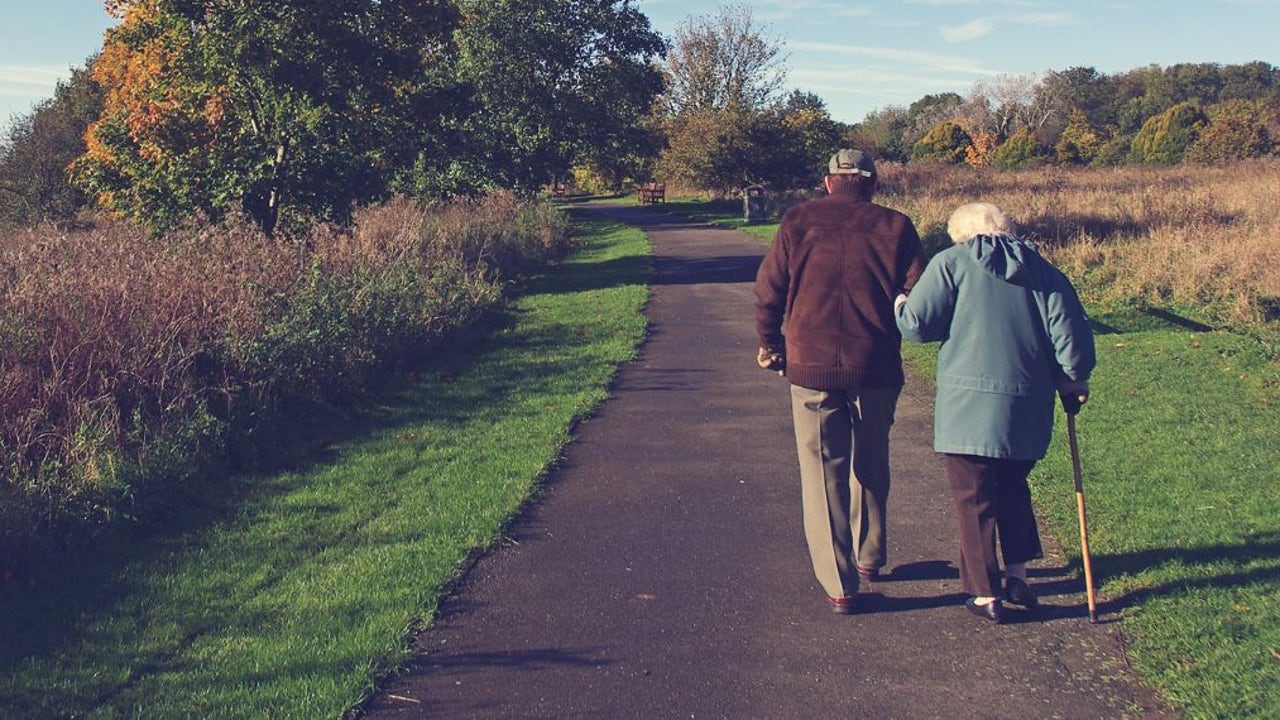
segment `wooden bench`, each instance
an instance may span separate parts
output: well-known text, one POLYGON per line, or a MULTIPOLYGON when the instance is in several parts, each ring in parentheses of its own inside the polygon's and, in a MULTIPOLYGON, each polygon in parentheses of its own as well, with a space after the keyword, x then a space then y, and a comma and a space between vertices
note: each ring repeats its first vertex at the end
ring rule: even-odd
POLYGON ((555 183, 552 188, 552 196, 555 198, 565 198, 567 191, 567 186, 562 183, 555 183))
POLYGON ((661 202, 665 202, 665 183, 651 182, 637 188, 637 200, 642 204, 655 204, 661 202))

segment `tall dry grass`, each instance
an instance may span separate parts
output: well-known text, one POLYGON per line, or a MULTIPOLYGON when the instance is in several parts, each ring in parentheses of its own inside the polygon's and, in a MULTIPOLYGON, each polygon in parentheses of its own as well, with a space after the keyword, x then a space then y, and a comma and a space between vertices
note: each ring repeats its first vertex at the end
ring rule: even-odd
POLYGON ((1135 299, 1200 308, 1208 320, 1253 323, 1274 319, 1280 292, 1280 160, 1272 158, 1225 166, 1127 167, 1100 169, 1049 168, 1015 171, 917 164, 881 167, 882 201, 912 216, 927 244, 938 247, 946 246, 945 221, 959 204, 979 200, 993 202, 1009 212, 1027 236, 1045 246, 1049 257, 1105 300, 1135 299))
POLYGON ((0 235, 0 570, 10 570, 39 547, 83 536, 146 503, 139 495, 176 480, 208 455, 222 452, 244 406, 260 407, 284 396, 322 396, 357 390, 370 374, 412 362, 500 298, 505 278, 561 252, 567 243, 567 222, 549 206, 528 206, 508 194, 423 208, 403 198, 359 212, 353 228, 317 226, 305 236, 285 243, 266 238, 245 221, 194 229, 158 238, 124 224, 104 222, 80 233, 38 229, 0 235))

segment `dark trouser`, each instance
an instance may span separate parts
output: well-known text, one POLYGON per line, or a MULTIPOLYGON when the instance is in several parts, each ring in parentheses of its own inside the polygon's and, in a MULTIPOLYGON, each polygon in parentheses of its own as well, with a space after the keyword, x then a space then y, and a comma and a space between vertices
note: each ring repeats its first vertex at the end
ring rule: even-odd
POLYGON ((960 546, 960 573, 965 592, 975 596, 1001 597, 1001 571, 996 555, 997 532, 1005 565, 1023 563, 1043 556, 1027 480, 1035 461, 1005 460, 966 455, 945 454, 947 472, 955 507, 960 546))

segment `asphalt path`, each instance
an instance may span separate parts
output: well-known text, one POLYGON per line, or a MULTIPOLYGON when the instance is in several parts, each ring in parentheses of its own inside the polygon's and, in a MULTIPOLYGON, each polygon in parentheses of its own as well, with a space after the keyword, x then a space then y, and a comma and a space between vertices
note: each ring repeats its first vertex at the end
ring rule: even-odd
POLYGON ((854 616, 834 615, 812 575, 802 532, 798 473, 785 380, 756 368, 751 285, 764 248, 759 240, 735 230, 695 223, 649 208, 601 207, 595 210, 645 229, 656 251, 649 335, 637 359, 622 366, 611 399, 582 424, 539 498, 507 530, 508 539, 473 565, 414 644, 415 657, 407 671, 388 680, 365 709, 370 718, 1081 718, 1174 717, 1125 665, 1116 624, 1088 624, 1081 587, 1048 537, 1049 556, 1030 567, 1030 582, 1043 601, 1038 614, 1011 611, 1012 619, 999 627, 967 614, 955 564, 955 530, 941 462, 931 449, 931 391, 928 381, 909 378, 893 428, 888 578, 863 589, 854 616))

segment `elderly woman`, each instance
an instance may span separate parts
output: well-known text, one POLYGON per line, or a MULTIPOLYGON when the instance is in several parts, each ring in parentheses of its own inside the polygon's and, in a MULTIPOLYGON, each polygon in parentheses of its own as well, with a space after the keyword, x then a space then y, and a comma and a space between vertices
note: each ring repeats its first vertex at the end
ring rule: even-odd
POLYGON ((1004 616, 1002 600, 1034 610, 1038 600, 1026 581, 1026 562, 1043 555, 1026 479, 1036 462, 1046 454, 1052 431, 1055 389, 1061 396, 1068 412, 1076 412, 1088 391, 1087 381, 1096 361, 1090 322, 1070 282, 1028 242, 1015 236, 1013 224, 998 207, 984 202, 958 207, 948 221, 948 233, 955 244, 935 256, 908 297, 900 294, 895 301, 896 322, 905 339, 917 342, 942 341, 937 360, 934 448, 944 456, 959 531, 960 573, 970 612, 999 624, 1004 616), (1005 565, 1004 587, 996 554, 997 534, 1005 565))

